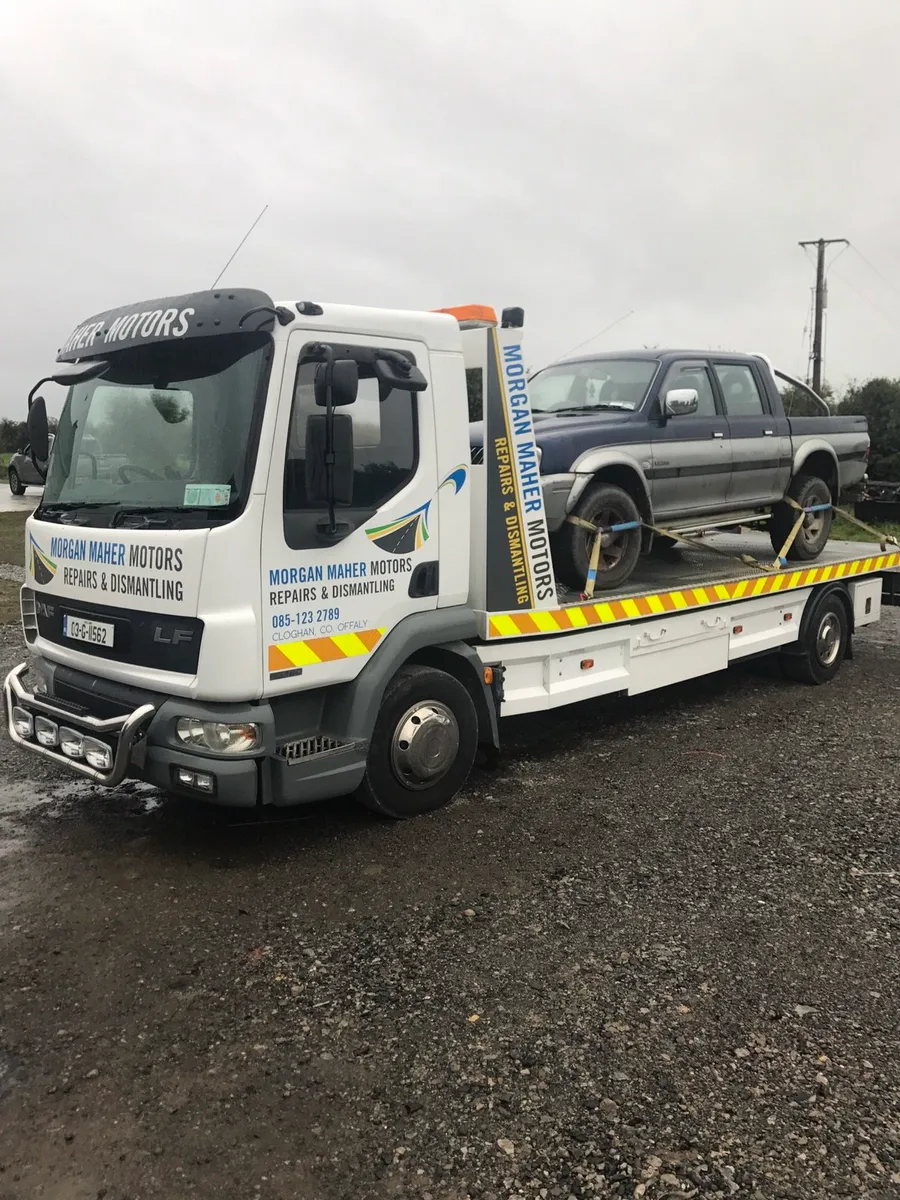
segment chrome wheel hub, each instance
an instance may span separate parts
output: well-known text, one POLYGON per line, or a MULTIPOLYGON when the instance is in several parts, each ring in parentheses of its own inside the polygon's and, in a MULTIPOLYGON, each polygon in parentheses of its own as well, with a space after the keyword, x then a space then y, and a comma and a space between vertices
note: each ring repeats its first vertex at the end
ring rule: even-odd
POLYGON ((456 758, 460 743, 459 727, 454 715, 448 707, 437 701, 422 701, 409 709, 398 723, 393 736, 391 748, 392 768, 398 780, 410 789, 417 790, 433 785, 446 775, 456 758))
POLYGON ((828 613, 824 617, 818 629, 816 645, 818 658, 825 667, 833 664, 840 650, 841 638, 840 624, 837 617, 834 613, 828 613))

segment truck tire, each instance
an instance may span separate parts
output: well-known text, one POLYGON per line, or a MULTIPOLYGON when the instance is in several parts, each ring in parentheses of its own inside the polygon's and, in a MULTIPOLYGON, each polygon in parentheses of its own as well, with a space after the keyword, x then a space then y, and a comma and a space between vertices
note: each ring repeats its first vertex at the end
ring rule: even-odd
POLYGON ((8 480, 11 493, 16 496, 24 495, 26 491, 26 485, 22 482, 18 473, 14 467, 10 467, 8 471, 8 480))
POLYGON ((387 687, 372 735, 364 778, 357 796, 365 806, 387 818, 402 819, 430 812, 449 804, 464 785, 474 762, 478 741, 478 721, 474 703, 465 686, 445 671, 418 665, 404 666, 387 687))
MULTIPOLYGON (((825 546, 831 531, 834 512, 828 510, 807 514, 803 524, 787 553, 787 558, 792 561, 811 561, 818 557, 825 546)), ((819 477, 801 474, 795 477, 789 485, 787 494, 803 507, 831 503, 832 499, 828 484, 819 477)), ((772 547, 778 554, 789 535, 798 516, 797 510, 782 502, 774 505, 769 525, 769 530, 772 547)))
MULTIPOLYGON (((577 592, 584 592, 595 534, 566 520, 554 537, 554 566, 557 576, 566 587, 577 592)), ((586 488, 572 514, 594 525, 608 526, 641 521, 640 513, 633 499, 621 487, 596 481, 586 488)), ((595 586, 596 590, 606 590, 623 585, 636 567, 641 551, 642 533, 639 525, 633 529, 606 536, 601 551, 595 586)))
POLYGON ((814 685, 826 683, 836 675, 848 651, 850 640, 850 624, 846 605, 836 591, 824 594, 818 602, 813 598, 813 607, 808 617, 804 616, 799 643, 781 652, 780 658, 784 674, 792 680, 814 685))

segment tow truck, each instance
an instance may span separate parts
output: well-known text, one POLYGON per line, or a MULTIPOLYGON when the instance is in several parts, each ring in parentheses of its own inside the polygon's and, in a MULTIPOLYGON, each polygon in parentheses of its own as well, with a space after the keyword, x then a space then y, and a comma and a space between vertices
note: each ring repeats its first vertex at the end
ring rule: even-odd
MULTIPOLYGON (((474 307, 417 312, 287 301, 250 289, 221 289, 163 298, 100 313, 76 327, 29 398, 28 442, 46 481, 42 501, 27 522, 22 624, 30 655, 4 681, 9 735, 25 750, 111 788, 131 776, 173 793, 234 807, 290 806, 352 793, 380 814, 399 819, 437 809, 460 792, 477 758, 496 759, 503 718, 619 693, 628 696, 710 674, 754 655, 778 653, 787 675, 810 684, 828 682, 851 652, 854 631, 880 619, 883 577, 900 563, 897 545, 830 544, 815 565, 801 567, 746 536, 718 535, 645 560, 623 589, 594 595, 590 570, 582 592, 568 592, 555 581, 530 403, 521 310, 474 307), (49 379, 69 388, 51 455, 41 385, 49 379), (478 455, 469 451, 472 396, 483 406, 484 436, 478 455)), ((595 546, 611 532, 598 526, 595 546)))

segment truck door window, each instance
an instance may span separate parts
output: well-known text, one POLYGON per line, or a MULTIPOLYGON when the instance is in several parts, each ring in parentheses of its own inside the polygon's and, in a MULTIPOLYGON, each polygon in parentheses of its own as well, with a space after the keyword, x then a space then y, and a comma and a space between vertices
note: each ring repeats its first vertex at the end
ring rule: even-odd
POLYGON ((710 378, 705 364, 694 362, 676 362, 670 367, 660 391, 661 401, 669 390, 693 388, 698 392, 698 408, 694 414, 678 418, 679 422, 699 417, 708 419, 717 416, 714 395, 710 378))
POLYGON ((716 364, 714 368, 723 393, 727 415, 735 417, 760 416, 766 411, 752 371, 747 365, 716 364))
MULTIPOLYGON (((392 391, 382 403, 379 399, 376 379, 361 377, 356 402, 336 411, 350 416, 353 422, 354 474, 352 509, 375 510, 401 488, 414 474, 417 463, 417 431, 415 401, 409 392, 392 391)), ((315 363, 302 363, 298 369, 295 382, 286 456, 284 484, 284 512, 322 511, 322 504, 308 502, 305 486, 305 445, 307 416, 325 411, 316 406, 314 395, 315 363)))

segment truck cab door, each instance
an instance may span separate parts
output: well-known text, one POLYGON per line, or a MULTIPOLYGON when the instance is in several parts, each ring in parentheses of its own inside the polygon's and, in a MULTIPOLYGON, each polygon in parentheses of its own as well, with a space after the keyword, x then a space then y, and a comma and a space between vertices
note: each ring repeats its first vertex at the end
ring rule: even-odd
POLYGON ((439 505, 434 503, 437 471, 436 438, 428 353, 425 345, 400 340, 297 329, 289 337, 265 501, 262 556, 264 686, 267 694, 355 678, 389 631, 410 614, 436 608, 438 601, 439 505), (307 420, 326 411, 316 404, 314 382, 316 363, 303 361, 302 349, 315 341, 340 346, 352 341, 354 348, 378 347, 408 354, 427 378, 429 389, 417 394, 393 390, 382 400, 374 374, 362 364, 356 402, 334 410, 352 421, 353 445, 352 498, 334 510, 341 535, 328 534, 328 506, 307 496, 307 420))
POLYGON ((770 400, 755 368, 747 363, 713 362, 713 370, 722 395, 731 438, 733 457, 733 469, 728 497, 730 505, 735 507, 767 505, 782 498, 790 480, 792 457, 789 424, 786 417, 772 415, 770 400))
POLYGON ((671 364, 665 375, 651 414, 651 438, 652 460, 649 483, 653 511, 656 521, 724 510, 731 476, 731 446, 728 425, 715 396, 707 364, 696 360, 681 360, 671 364), (698 394, 698 410, 691 414, 665 417, 663 404, 669 390, 694 388, 698 394))

